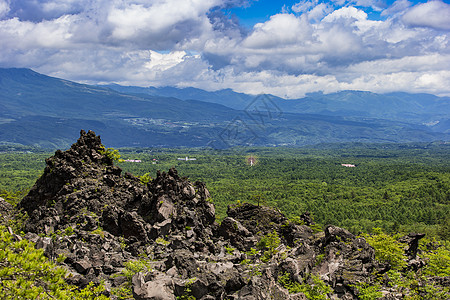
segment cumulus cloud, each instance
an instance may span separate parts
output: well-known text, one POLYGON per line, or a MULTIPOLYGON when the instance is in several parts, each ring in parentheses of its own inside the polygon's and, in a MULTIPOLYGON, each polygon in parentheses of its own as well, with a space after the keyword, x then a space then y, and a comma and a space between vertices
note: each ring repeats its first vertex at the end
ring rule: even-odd
POLYGON ((24 0, 10 1, 0 0, 0 67, 30 67, 45 74, 88 83, 100 83, 114 82, 127 85, 154 86, 171 85, 200 87, 208 90, 231 88, 241 92, 258 94, 262 92, 293 98, 315 91, 333 92, 345 89, 359 89, 380 92, 396 91, 425 92, 450 95, 449 80, 450 76, 449 5, 438 1, 432 1, 414 6, 407 0, 398 0, 389 7, 384 7, 383 2, 368 0, 338 0, 325 3, 318 0, 303 0, 249 29, 241 28, 238 19, 227 14, 226 9, 235 6, 250 6, 254 0, 154 0, 76 0, 24 0), (372 21, 367 13, 376 9, 384 19, 372 21))
POLYGON ((306 0, 304 0, 297 3, 292 6, 292 10, 297 13, 303 13, 308 11, 318 5, 318 0, 314 0, 310 1, 306 0))
POLYGON ((10 1, 10 10, 8 16, 11 17, 16 17, 24 21, 32 21, 36 22, 44 20, 49 20, 58 18, 64 15, 81 13, 84 8, 89 5, 89 0, 61 0, 57 1, 51 0, 16 0, 14 1, 10 1))
POLYGON ((132 1, 117 0, 111 1, 104 0, 92 1, 85 0, 77 1, 73 0, 57 1, 49 0, 41 2, 33 0, 16 1, 11 10, 0 24, 0 34, 14 36, 16 28, 23 34, 21 38, 28 40, 37 39, 35 28, 52 32, 57 27, 62 27, 57 30, 59 35, 65 30, 66 39, 74 43, 73 47, 77 47, 86 42, 121 47, 131 47, 137 49, 167 50, 173 48, 200 48, 205 40, 209 39, 213 30, 207 14, 212 8, 220 4, 220 0, 191 0, 187 1, 163 0, 149 2, 136 0, 132 1), (61 26, 61 20, 70 20, 69 24, 61 26), (25 27, 31 27, 26 32, 22 32, 25 27), (14 21, 16 25, 14 29, 10 26, 14 21))
POLYGON ((321 20, 324 16, 333 11, 333 8, 329 5, 325 3, 319 3, 319 0, 314 0, 310 1, 308 0, 304 0, 302 1, 297 3, 292 6, 291 9, 294 13, 299 14, 307 14, 308 18, 313 21, 317 21, 321 20))
POLYGON ((415 6, 408 11, 404 14, 402 19, 407 25, 415 27, 428 27, 439 30, 450 30, 450 5, 440 1, 431 1, 426 3, 415 6))
POLYGON ((354 7, 345 7, 334 11, 323 19, 324 22, 334 22, 341 19, 352 19, 359 20, 359 21, 367 19, 367 15, 365 12, 354 7))
POLYGON ((389 7, 381 12, 381 16, 383 16, 392 15, 397 13, 401 13, 411 6, 413 4, 407 0, 397 0, 389 7))
POLYGON ((278 14, 271 17, 268 22, 256 24, 252 33, 244 40, 244 46, 255 49, 261 49, 279 47, 281 46, 288 47, 294 44, 298 44, 309 38, 310 32, 309 24, 305 18, 298 18, 291 14, 278 14))
POLYGON ((7 13, 8 13, 10 9, 9 4, 6 0, 0 0, 0 17, 1 19, 4 15, 5 17, 7 13))
POLYGON ((320 20, 326 15, 332 11, 332 8, 328 5, 324 3, 321 3, 317 5, 308 12, 308 18, 311 20, 318 21, 320 20))
POLYGON ((150 6, 142 4, 132 3, 127 2, 124 5, 112 7, 109 11, 106 22, 112 27, 110 39, 118 43, 131 41, 143 47, 150 47, 158 49, 165 49, 176 46, 190 45, 192 47, 198 47, 196 40, 201 42, 203 34, 207 34, 211 29, 211 24, 205 14, 219 2, 214 0, 192 0, 188 1, 169 1, 154 1, 150 6))
POLYGON ((187 53, 184 51, 176 51, 165 54, 159 53, 155 51, 150 51, 150 57, 149 61, 145 63, 145 67, 151 70, 157 70, 164 71, 169 69, 179 64, 184 61, 187 57, 187 53))

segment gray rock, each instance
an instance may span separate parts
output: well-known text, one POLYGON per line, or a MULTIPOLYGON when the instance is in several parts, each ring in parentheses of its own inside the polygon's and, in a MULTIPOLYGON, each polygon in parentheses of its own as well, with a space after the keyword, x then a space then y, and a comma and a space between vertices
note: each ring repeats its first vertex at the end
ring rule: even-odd
POLYGON ((144 241, 148 241, 148 237, 147 233, 145 229, 145 221, 135 212, 125 212, 123 216, 120 219, 121 226, 121 230, 125 238, 135 237, 139 240, 144 241))
POLYGON ((157 223, 156 223, 152 226, 149 234, 149 238, 153 240, 154 240, 159 237, 163 237, 168 235, 170 232, 172 224, 172 220, 171 219, 167 219, 161 222, 157 223))
POLYGON ((193 296, 197 299, 199 299, 208 294, 208 287, 206 283, 198 278, 192 282, 190 282, 190 287, 192 296, 193 296))
MULTIPOLYGON (((166 173, 158 171, 155 178, 144 186, 137 177, 121 171, 106 154, 100 139, 95 133, 81 131, 79 140, 66 151, 56 151, 55 155, 46 160, 47 165, 43 174, 18 206, 30 215, 25 222, 25 238, 36 243, 36 247, 43 248, 47 256, 54 258, 58 253, 66 256, 63 266, 74 275, 68 281, 83 289, 90 281, 97 283, 104 280, 107 287, 123 287, 128 279, 120 273, 130 260, 137 267, 147 265, 132 277, 132 289, 135 299, 173 299, 184 295, 189 284, 189 294, 199 299, 306 299, 304 294, 291 294, 276 281, 280 275, 288 272, 292 281, 312 283, 310 273, 318 275, 334 290, 331 299, 354 299, 357 292, 353 285, 358 282, 370 282, 389 269, 389 265, 382 265, 375 261, 375 252, 363 238, 358 238, 346 230, 335 226, 327 226, 324 231, 314 234, 311 228, 312 218, 307 214, 300 216, 306 225, 300 226, 292 223, 278 210, 246 203, 228 206, 228 215, 219 226, 215 221, 215 209, 205 184, 200 182, 191 183, 173 168, 166 173), (276 232, 280 238, 280 245, 267 264, 261 261, 262 252, 250 255, 247 251, 269 232, 276 232), (235 248, 233 256, 227 253, 224 248, 231 245, 235 248), (41 233, 53 234, 54 239, 39 237, 41 233), (100 227, 106 231, 101 234, 91 232, 100 227), (156 243, 159 236, 169 243, 160 240, 156 243)), ((410 257, 408 268, 419 272, 427 262, 414 258, 421 235, 409 235, 404 239, 410 257)), ((385 299, 397 299, 398 291, 386 285, 382 287, 385 299)), ((0 198, 0 215, 9 214, 12 208, 0 198)), ((444 286, 450 285, 448 278, 432 278, 435 283, 444 286)), ((13 233, 17 241, 23 237, 13 233)))
POLYGON ((0 197, 0 216, 2 220, 7 220, 10 216, 10 215, 13 211, 14 207, 3 198, 0 197))
POLYGON ((121 229, 119 223, 119 215, 124 213, 119 208, 115 206, 109 205, 104 209, 102 214, 103 224, 103 228, 111 233, 111 234, 116 235, 120 235, 121 233, 121 229))
POLYGON ((54 244, 52 239, 48 237, 42 237, 44 238, 40 238, 36 243, 36 248, 38 249, 42 249, 44 250, 44 254, 48 257, 53 257, 54 249, 54 244))
POLYGON ((75 261, 77 262, 73 263, 73 266, 78 273, 83 274, 87 274, 88 271, 92 268, 92 264, 88 261, 83 259, 84 260, 75 261))
POLYGON ((173 217, 176 213, 175 207, 170 198, 164 195, 158 198, 157 207, 157 221, 162 222, 168 219, 173 217))
POLYGON ((247 237, 249 237, 253 234, 238 221, 230 217, 226 217, 221 223, 218 232, 220 236, 224 237, 224 239, 231 241, 232 245, 240 250, 244 251, 249 249, 247 237))
POLYGON ((170 281, 158 279, 158 280, 145 282, 145 274, 139 272, 133 276, 132 281, 132 290, 134 298, 138 300, 175 300, 175 297, 173 293, 173 287, 170 286, 170 281))

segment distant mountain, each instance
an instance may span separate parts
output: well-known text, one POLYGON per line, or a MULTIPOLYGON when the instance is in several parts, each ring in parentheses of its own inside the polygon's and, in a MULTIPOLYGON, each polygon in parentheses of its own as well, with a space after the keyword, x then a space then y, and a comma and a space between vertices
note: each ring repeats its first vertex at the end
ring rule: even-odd
MULTIPOLYGON (((286 100, 266 95, 255 96, 236 93, 230 90, 211 92, 194 89, 121 87, 117 86, 103 87, 80 84, 40 74, 28 69, 0 69, 0 143, 14 143, 52 148, 67 148, 81 129, 92 129, 101 135, 106 144, 116 147, 128 146, 145 147, 202 147, 207 146, 221 148, 238 145, 283 146, 300 146, 328 142, 417 142, 449 139, 448 127, 450 122, 445 120, 447 100, 428 95, 428 100, 415 101, 423 106, 422 111, 430 116, 429 127, 420 123, 376 118, 372 114, 361 115, 364 107, 377 100, 380 113, 382 105, 378 103, 379 95, 361 92, 341 92, 342 99, 336 96, 327 105, 325 94, 321 99, 319 95, 302 100, 286 100), (347 102, 352 103, 357 113, 353 114, 337 109, 347 102), (242 105, 245 109, 234 109, 221 104, 242 105), (434 113, 434 106, 442 108, 439 115, 434 113), (308 102, 309 110, 300 108, 308 102), (320 104, 315 108, 313 99, 320 104)), ((391 95, 393 99, 407 96, 391 95)))
POLYGON ((64 80, 43 75, 28 69, 0 69, 0 103, 4 108, 2 115, 12 117, 17 117, 33 115, 40 115, 54 117, 79 118, 83 119, 124 118, 132 118, 143 116, 157 118, 173 118, 179 120, 189 120, 222 118, 226 118, 234 110, 220 105, 197 101, 184 101, 180 99, 146 95, 137 96, 125 94, 106 88, 75 83, 70 81, 64 80), (203 113, 208 110, 207 116, 203 113))
MULTIPOLYGON (((446 125, 450 119, 450 97, 439 97, 429 94, 412 94, 399 92, 384 94, 360 91, 342 91, 329 94, 317 93, 312 93, 303 98, 297 99, 284 99, 272 95, 268 95, 277 106, 285 112, 294 113, 352 117, 364 117, 384 119, 421 124, 425 124, 431 127, 443 123, 436 127, 436 131, 445 131, 450 132, 450 126, 446 125)), ((185 100, 194 99, 219 104, 240 110, 245 110, 257 96, 237 93, 229 89, 210 92, 194 88, 156 87, 138 87, 114 85, 108 85, 107 87, 120 92, 132 94, 146 94, 155 96, 174 97, 185 100)))
POLYGON ((326 115, 344 116, 377 118, 408 122, 419 124, 435 124, 450 119, 450 97, 439 97, 428 94, 416 94, 400 93, 378 94, 369 92, 357 91, 342 91, 330 94, 315 93, 301 99, 277 101, 276 103, 284 110, 299 113, 312 113, 326 115))
POLYGON ((192 99, 224 105, 237 110, 242 110, 257 96, 234 92, 233 90, 229 89, 220 90, 211 92, 200 89, 190 87, 188 88, 164 87, 146 87, 124 86, 112 84, 103 86, 123 93, 132 94, 146 94, 154 96, 174 97, 183 100, 188 100, 192 99))

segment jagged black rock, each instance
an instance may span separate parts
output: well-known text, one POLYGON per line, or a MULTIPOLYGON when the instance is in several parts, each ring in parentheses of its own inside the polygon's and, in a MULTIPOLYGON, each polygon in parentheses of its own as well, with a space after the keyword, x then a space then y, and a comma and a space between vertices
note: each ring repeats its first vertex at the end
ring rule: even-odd
MULTIPOLYGON (((215 220, 215 210, 206 187, 201 181, 193 183, 179 176, 175 169, 159 173, 145 186, 137 177, 121 171, 105 153, 100 137, 93 132, 81 131, 79 140, 67 151, 56 151, 55 155, 47 159, 44 172, 18 206, 30 215, 25 225, 26 237, 44 249, 47 256, 54 259, 62 254, 66 257, 63 263, 73 275, 68 281, 83 288, 90 282, 98 283, 104 281, 110 297, 115 298, 114 289, 123 286, 127 281, 122 271, 128 261, 144 259, 151 267, 136 273, 129 284, 135 299, 173 299, 191 296, 200 299, 306 299, 302 293, 292 294, 279 283, 280 276, 287 274, 293 282, 310 282, 313 273, 333 289, 329 296, 345 299, 357 299, 356 283, 371 281, 376 275, 387 271, 389 267, 375 261, 374 249, 361 239, 344 229, 328 225, 323 232, 314 233, 311 228, 312 220, 307 213, 301 217, 306 225, 296 225, 275 209, 246 203, 228 206, 228 216, 218 225, 215 220), (259 252, 254 250, 261 238, 270 234, 278 236, 280 243, 263 261, 264 249, 259 252)), ((415 243, 410 250, 411 259, 415 259, 415 243)), ((386 286, 384 295, 396 299, 386 286)), ((409 240, 416 241, 421 236, 414 236, 409 240)))

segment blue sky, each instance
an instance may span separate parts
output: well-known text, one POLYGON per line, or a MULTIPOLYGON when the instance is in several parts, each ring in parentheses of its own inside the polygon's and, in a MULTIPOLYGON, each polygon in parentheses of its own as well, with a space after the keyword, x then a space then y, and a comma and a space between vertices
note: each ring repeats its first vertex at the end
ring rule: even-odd
POLYGON ((126 85, 194 87, 210 90, 230 88, 236 91, 255 94, 268 93, 287 98, 299 98, 308 93, 319 91, 329 93, 345 90, 362 90, 383 93, 397 91, 429 93, 450 96, 450 5, 448 1, 372 0, 335 0, 331 1, 307 0, 274 1, 264 0, 4 0, 0 0, 0 67, 27 67, 48 75, 90 84, 115 83, 126 85))
MULTIPOLYGON (((302 1, 291 0, 287 1, 260 0, 249 3, 249 4, 231 8, 232 9, 225 9, 226 12, 233 14, 240 20, 242 25, 249 28, 253 27, 257 23, 264 22, 271 18, 270 16, 283 12, 284 10, 293 11, 289 8, 302 1)), ((368 4, 373 1, 360 1, 360 3, 354 2, 354 7, 364 8, 370 19, 377 20, 384 19, 387 17, 380 16, 383 8, 387 8, 392 5, 395 1, 391 0, 386 1, 375 1, 375 9, 370 6, 363 6, 368 4)), ((323 3, 327 3, 337 6, 336 1, 320 1, 323 3)), ((425 1, 409 1, 413 4, 417 4, 427 2, 425 1)))

